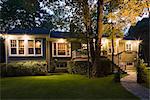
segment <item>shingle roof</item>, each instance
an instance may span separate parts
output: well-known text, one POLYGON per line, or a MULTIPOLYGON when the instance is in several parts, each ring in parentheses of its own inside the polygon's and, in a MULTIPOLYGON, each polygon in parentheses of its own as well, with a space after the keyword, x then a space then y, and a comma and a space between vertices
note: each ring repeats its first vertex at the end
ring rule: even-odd
POLYGON ((57 31, 53 31, 50 33, 50 37, 57 38, 75 38, 79 37, 77 34, 68 32, 63 32, 57 31))
POLYGON ((136 38, 127 36, 122 38, 124 39, 122 40, 138 40, 136 38))
POLYGON ((20 29, 17 28, 10 30, 6 33, 11 34, 49 34, 49 30, 47 29, 38 28, 26 29, 20 29))

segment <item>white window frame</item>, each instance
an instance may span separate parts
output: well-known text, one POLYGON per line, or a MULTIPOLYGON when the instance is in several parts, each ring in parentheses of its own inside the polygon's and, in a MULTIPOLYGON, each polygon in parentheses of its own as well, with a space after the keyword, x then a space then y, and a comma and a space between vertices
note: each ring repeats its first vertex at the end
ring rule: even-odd
POLYGON ((18 53, 18 44, 17 46, 18 42, 18 41, 14 39, 11 39, 9 42, 9 54, 13 55, 17 55, 18 53), (16 42, 16 48, 15 46, 16 50, 16 54, 11 54, 11 48, 15 48, 13 47, 11 47, 11 40, 15 40, 16 42))
POLYGON ((71 57, 71 43, 69 42, 63 42, 63 43, 67 43, 69 46, 69 56, 67 53, 67 44, 65 48, 66 48, 65 53, 66 51, 66 55, 58 55, 58 43, 62 43, 61 42, 52 42, 52 57, 71 57), (54 55, 54 43, 56 43, 56 55, 54 55))
POLYGON ((23 39, 10 39, 8 43, 9 48, 8 46, 9 50, 9 56, 43 56, 43 39, 24 39, 24 49, 24 54, 19 54, 19 40, 23 40, 23 39), (40 40, 41 42, 41 54, 35 54, 35 40, 40 40), (34 54, 29 54, 28 49, 28 40, 33 40, 34 42, 34 54), (17 49, 17 54, 11 54, 11 40, 16 40, 16 49, 17 47, 16 51, 17 49))
POLYGON ((27 55, 30 56, 43 56, 43 40, 41 39, 31 39, 27 40, 27 49, 26 52, 27 50, 27 55), (36 51, 35 48, 35 42, 36 40, 40 40, 41 42, 41 54, 36 54, 35 51, 36 51), (34 47, 34 54, 29 54, 29 50, 28 52, 29 46, 28 45, 28 41, 31 41, 29 40, 33 40, 34 45, 33 49, 34 47))
POLYGON ((132 51, 132 45, 131 43, 126 43, 125 48, 126 51, 132 51), (129 44, 131 47, 130 46, 131 49, 129 49, 129 44), (128 45, 128 46, 127 47, 127 45, 128 45))

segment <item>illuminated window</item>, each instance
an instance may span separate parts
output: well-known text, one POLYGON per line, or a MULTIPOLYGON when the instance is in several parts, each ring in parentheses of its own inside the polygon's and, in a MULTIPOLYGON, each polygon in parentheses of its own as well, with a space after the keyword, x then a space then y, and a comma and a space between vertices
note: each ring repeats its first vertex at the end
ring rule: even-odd
POLYGON ((69 43, 61 43, 55 42, 57 43, 53 43, 52 45, 53 49, 52 47, 53 51, 52 54, 53 52, 53 57, 71 57, 71 44, 69 43))
POLYGON ((66 43, 58 43, 58 55, 66 55, 66 43))
POLYGON ((24 40, 19 40, 18 42, 18 46, 19 54, 24 54, 24 40))
POLYGON ((132 51, 132 44, 130 43, 126 43, 126 51, 132 51))
POLYGON ((9 54, 11 56, 42 56, 42 52, 43 54, 42 49, 42 40, 40 39, 36 39, 34 40, 10 40, 10 44, 9 49, 10 47, 9 54))
POLYGON ((41 40, 35 40, 35 54, 41 54, 41 40))
POLYGON ((28 53, 30 54, 34 54, 34 40, 28 40, 28 53))
POLYGON ((17 54, 17 41, 15 40, 10 40, 11 47, 10 51, 11 49, 11 54, 17 54))

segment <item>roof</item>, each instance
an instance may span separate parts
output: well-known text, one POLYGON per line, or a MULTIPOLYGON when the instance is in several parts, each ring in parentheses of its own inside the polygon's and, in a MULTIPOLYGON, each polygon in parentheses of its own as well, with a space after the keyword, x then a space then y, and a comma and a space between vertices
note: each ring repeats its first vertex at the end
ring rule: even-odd
MULTIPOLYGON (((7 31, 7 35, 8 34, 11 34, 14 35, 12 34, 17 35, 23 34, 36 35, 42 35, 43 34, 50 35, 50 37, 55 38, 75 38, 79 37, 78 34, 74 33, 67 32, 53 31, 51 33, 49 29, 39 28, 25 29, 14 28, 14 29, 7 31)), ((2 30, 0 33, 6 33, 6 32, 2 32, 2 30)))
MULTIPOLYGON (((15 29, 10 30, 7 32, 7 34, 49 34, 49 29, 44 29, 45 28, 19 29, 19 28, 15 28, 15 29)), ((5 32, 6 33, 6 32, 5 32)))
MULTIPOLYGON (((14 28, 14 29, 8 31, 7 34, 19 34, 17 35, 24 34, 38 35, 47 34, 45 35, 50 35, 51 38, 79 38, 80 36, 80 38, 84 36, 81 36, 77 33, 66 32, 54 31, 50 32, 50 30, 48 29, 43 28, 39 28, 25 29, 14 28)), ((133 37, 126 36, 122 39, 125 40, 137 40, 137 39, 133 37)), ((109 37, 108 34, 103 34, 102 38, 103 37, 109 37)), ((1 31, 0 33, 5 33, 1 31)), ((120 37, 118 36, 117 36, 118 38, 120 37)))
POLYGON ((53 31, 50 33, 50 37, 57 38, 75 38, 79 37, 78 34, 67 32, 53 31))
POLYGON ((129 36, 125 36, 124 38, 123 36, 123 40, 140 40, 134 37, 129 36))

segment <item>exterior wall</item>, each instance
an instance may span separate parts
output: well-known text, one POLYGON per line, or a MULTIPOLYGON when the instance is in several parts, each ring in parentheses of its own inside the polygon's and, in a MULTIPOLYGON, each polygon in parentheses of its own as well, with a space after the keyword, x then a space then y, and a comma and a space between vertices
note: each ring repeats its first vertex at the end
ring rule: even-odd
MULTIPOLYGON (((138 56, 137 55, 139 47, 139 41, 133 40, 117 40, 115 41, 119 44, 118 45, 116 50, 118 51, 114 53, 114 62, 115 64, 120 66, 124 66, 128 67, 128 66, 132 67, 131 66, 133 67, 135 64, 136 60, 138 56), (126 49, 126 47, 127 49, 126 44, 129 43, 132 45, 131 49, 132 49, 131 51, 127 51, 126 49), (132 62, 132 66, 131 64, 132 62), (131 65, 128 65, 129 64, 131 65)), ((112 58, 111 53, 108 53, 108 42, 111 41, 107 39, 107 42, 105 38, 105 42, 102 40, 105 44, 104 47, 105 45, 105 51, 107 51, 107 54, 104 55, 106 56, 111 60, 112 58)))
POLYGON ((52 45, 53 45, 51 41, 50 43, 50 54, 52 59, 50 60, 52 61, 54 61, 58 62, 56 66, 57 66, 56 69, 62 69, 67 67, 67 62, 71 60, 72 58, 72 51, 75 50, 82 48, 81 47, 81 43, 75 42, 71 42, 71 57, 53 57, 52 54, 52 45))
MULTIPOLYGON (((45 36, 35 35, 37 36, 33 35, 29 35, 28 38, 26 37, 24 37, 24 35, 18 35, 20 36, 16 35, 18 36, 14 35, 10 35, 9 37, 11 38, 12 36, 15 40, 15 38, 21 38, 21 41, 23 36, 23 40, 24 39, 28 39, 26 40, 31 39, 41 39, 42 41, 42 51, 43 55, 41 56, 10 56, 9 53, 9 46, 8 45, 9 45, 11 44, 7 44, 7 48, 8 52, 8 62, 24 61, 31 60, 46 60, 46 37, 45 36)), ((8 37, 7 42, 10 43, 8 41, 10 40, 8 37)))

